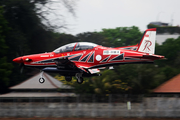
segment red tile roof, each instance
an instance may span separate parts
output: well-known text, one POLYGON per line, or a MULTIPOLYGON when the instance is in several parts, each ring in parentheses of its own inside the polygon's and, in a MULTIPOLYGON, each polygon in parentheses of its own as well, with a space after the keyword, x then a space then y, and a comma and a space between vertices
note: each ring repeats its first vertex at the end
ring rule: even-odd
POLYGON ((158 87, 153 90, 154 93, 180 93, 180 74, 177 75, 171 79, 167 81, 158 87))

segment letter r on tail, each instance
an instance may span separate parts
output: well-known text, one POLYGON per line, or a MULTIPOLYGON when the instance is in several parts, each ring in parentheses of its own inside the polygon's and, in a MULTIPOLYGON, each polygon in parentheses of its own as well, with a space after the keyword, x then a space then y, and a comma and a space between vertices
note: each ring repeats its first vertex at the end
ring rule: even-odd
POLYGON ((154 54, 155 48, 155 44, 156 32, 156 28, 152 28, 154 29, 147 29, 144 34, 140 43, 139 43, 137 51, 140 52, 142 52, 150 54, 154 54))

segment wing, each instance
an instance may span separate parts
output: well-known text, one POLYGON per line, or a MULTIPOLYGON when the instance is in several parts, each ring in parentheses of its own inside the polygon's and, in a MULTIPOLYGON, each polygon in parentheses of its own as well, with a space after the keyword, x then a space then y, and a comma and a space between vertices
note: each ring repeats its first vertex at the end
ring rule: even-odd
POLYGON ((61 57, 59 58, 54 59, 55 64, 56 62, 57 67, 48 67, 43 69, 43 71, 48 72, 58 73, 65 76, 73 76, 77 73, 82 73, 83 71, 83 76, 95 76, 100 75, 95 73, 100 72, 100 70, 98 69, 88 69, 91 67, 85 64, 77 63, 76 63, 68 59, 70 58, 66 57, 61 57))

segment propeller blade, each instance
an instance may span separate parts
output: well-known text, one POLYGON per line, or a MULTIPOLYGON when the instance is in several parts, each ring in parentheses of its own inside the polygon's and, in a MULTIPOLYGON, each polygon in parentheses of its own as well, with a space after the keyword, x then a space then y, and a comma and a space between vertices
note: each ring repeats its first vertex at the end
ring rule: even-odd
POLYGON ((20 73, 23 73, 24 67, 24 63, 21 63, 20 66, 20 73))

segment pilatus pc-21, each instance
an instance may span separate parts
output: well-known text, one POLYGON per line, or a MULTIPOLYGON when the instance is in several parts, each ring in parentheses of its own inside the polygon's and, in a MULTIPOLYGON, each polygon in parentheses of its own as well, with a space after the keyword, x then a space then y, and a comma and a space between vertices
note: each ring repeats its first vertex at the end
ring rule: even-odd
MULTIPOLYGON (((46 72, 59 73, 59 74, 65 76, 66 81, 71 81, 73 75, 77 78, 77 82, 81 84, 82 82, 83 84, 83 77, 98 76, 99 69, 104 67, 118 65, 122 64, 137 63, 153 63, 153 61, 159 59, 163 59, 164 57, 165 56, 156 55, 154 54, 155 48, 156 28, 152 28, 154 29, 148 29, 145 31, 143 36, 139 44, 132 46, 120 47, 114 48, 104 47, 93 43, 87 42, 81 42, 71 43, 60 47, 52 52, 47 53, 39 54, 28 55, 16 58, 12 61, 31 67, 41 67, 42 71, 46 72)), ((39 80, 40 83, 42 83, 46 80, 41 76, 39 80)))

